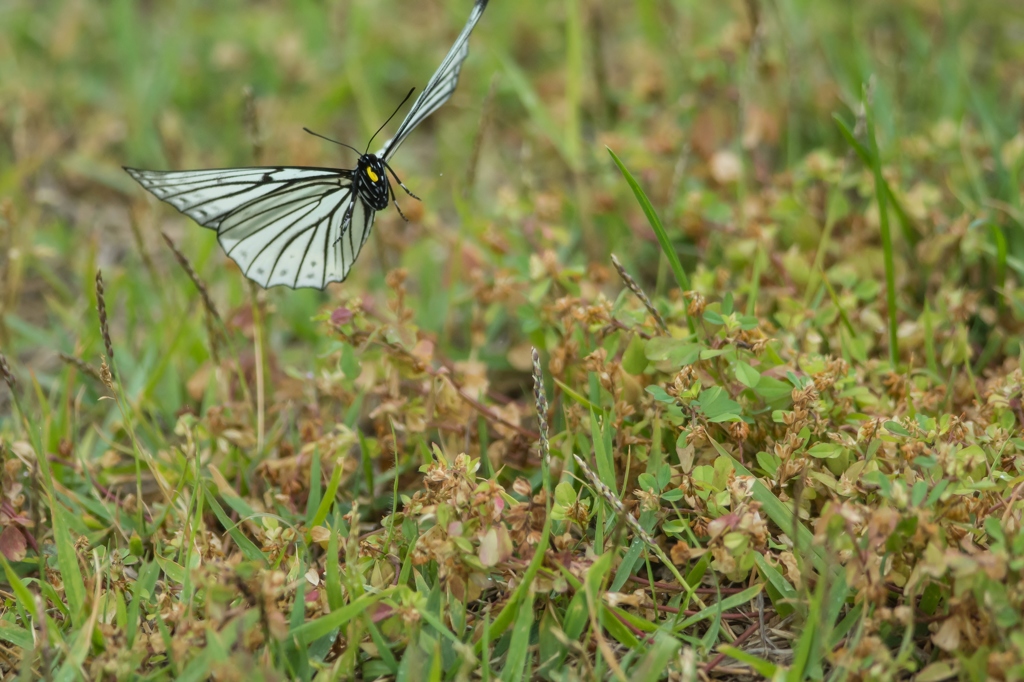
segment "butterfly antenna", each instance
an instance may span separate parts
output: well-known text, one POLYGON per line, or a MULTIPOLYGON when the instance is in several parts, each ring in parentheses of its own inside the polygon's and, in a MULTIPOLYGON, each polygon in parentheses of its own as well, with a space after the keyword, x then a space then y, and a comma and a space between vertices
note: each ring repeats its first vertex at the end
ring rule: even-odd
POLYGON ((361 154, 358 150, 350 145, 335 140, 313 131, 303 126, 304 131, 314 136, 344 147, 348 148, 354 151, 358 154, 361 154))
POLYGON ((401 102, 396 109, 380 128, 373 135, 367 145, 366 151, 364 154, 368 152, 370 146, 375 138, 387 125, 404 105, 416 89, 412 88, 401 102))

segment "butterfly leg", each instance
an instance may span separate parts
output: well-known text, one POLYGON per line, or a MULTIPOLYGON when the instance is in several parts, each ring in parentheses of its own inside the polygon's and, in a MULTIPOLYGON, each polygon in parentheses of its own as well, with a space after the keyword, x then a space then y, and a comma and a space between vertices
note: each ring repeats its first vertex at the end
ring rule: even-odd
POLYGON ((351 230, 351 220, 353 215, 355 202, 358 198, 357 197, 352 199, 347 207, 342 221, 340 233, 332 246, 336 246, 341 241, 345 234, 351 230))
POLYGON ((405 215, 402 211, 397 201, 397 198, 392 188, 389 187, 391 194, 392 201, 394 204, 399 214, 405 222, 409 222, 408 218, 405 215))
POLYGON ((402 182, 397 175, 390 166, 385 161, 384 165, 394 178, 398 185, 402 187, 403 190, 412 197, 417 200, 420 200, 420 198, 409 190, 402 182))

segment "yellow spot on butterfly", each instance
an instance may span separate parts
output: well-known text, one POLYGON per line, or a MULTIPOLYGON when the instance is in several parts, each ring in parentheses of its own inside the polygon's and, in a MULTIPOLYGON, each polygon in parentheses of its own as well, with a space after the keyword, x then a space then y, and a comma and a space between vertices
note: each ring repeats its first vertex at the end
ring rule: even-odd
POLYGON ((379 181, 379 176, 370 168, 366 169, 367 174, 371 181, 375 183, 379 181))

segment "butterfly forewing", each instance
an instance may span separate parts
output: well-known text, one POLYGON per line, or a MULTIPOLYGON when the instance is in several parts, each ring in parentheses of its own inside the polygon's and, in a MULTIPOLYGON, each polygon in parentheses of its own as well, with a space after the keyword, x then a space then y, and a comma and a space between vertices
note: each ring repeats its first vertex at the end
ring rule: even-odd
POLYGON ((456 88, 462 65, 468 54, 468 43, 470 35, 478 22, 489 0, 477 0, 464 27, 440 65, 426 86, 415 101, 393 138, 387 141, 377 155, 386 161, 390 159, 408 135, 426 118, 448 100, 456 88))

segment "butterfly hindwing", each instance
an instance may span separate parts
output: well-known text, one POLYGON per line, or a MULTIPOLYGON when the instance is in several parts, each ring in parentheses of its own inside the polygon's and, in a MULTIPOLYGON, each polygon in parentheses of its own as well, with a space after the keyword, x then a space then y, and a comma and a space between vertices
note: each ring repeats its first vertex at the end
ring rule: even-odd
POLYGON ((373 212, 355 192, 350 171, 319 168, 280 167, 194 171, 143 171, 127 169, 143 186, 204 226, 217 230, 221 246, 248 278, 264 287, 277 286, 324 288, 329 283, 345 279, 372 225, 373 212), (354 231, 349 229, 348 218, 353 219, 354 231))

